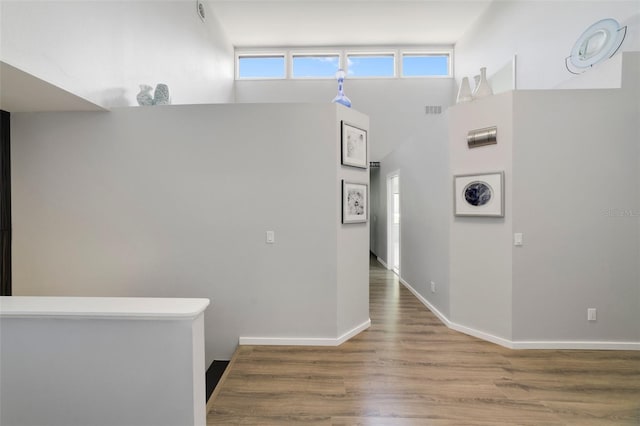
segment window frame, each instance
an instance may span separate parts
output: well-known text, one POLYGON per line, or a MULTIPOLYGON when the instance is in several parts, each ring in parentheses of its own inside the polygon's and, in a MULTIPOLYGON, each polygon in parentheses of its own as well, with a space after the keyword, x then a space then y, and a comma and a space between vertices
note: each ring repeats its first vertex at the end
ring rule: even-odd
POLYGON ((344 68, 344 56, 342 51, 336 50, 324 50, 320 51, 310 50, 289 50, 289 64, 290 74, 288 78, 299 80, 330 80, 335 79, 335 71, 333 75, 324 77, 310 76, 294 76, 294 57, 322 57, 337 56, 338 60, 338 69, 344 68))
POLYGON ((248 48, 235 48, 235 69, 234 76, 236 81, 275 80, 331 80, 336 76, 319 77, 311 76, 307 77, 303 76, 297 77, 293 75, 293 57, 338 56, 339 68, 344 69, 347 74, 347 79, 425 79, 453 78, 454 72, 453 56, 454 52, 453 46, 393 47, 389 46, 371 47, 330 47, 281 47, 259 48, 252 49, 248 48), (349 75, 348 62, 350 56, 391 56, 393 60, 393 76, 365 76, 349 75), (271 57, 284 59, 284 77, 240 77, 240 59, 246 57, 271 57), (424 56, 447 56, 448 75, 420 75, 408 76, 404 75, 403 64, 404 57, 413 55, 424 56))
POLYGON ((399 78, 398 67, 398 51, 385 49, 377 50, 372 49, 370 50, 354 50, 350 49, 344 51, 344 71, 345 69, 347 79, 390 79, 399 78), (393 60, 393 75, 389 76, 355 76, 349 74, 349 55, 354 56, 379 56, 377 57, 391 56, 393 60))
POLYGON ((289 70, 289 61, 288 52, 284 50, 278 51, 275 50, 271 51, 235 51, 235 80, 241 80, 245 81, 250 80, 284 80, 288 78, 289 70), (281 77, 269 77, 265 76, 257 77, 240 77, 240 59, 244 57, 254 58, 267 57, 282 57, 284 61, 284 75, 281 77))
POLYGON ((453 65, 452 61, 453 53, 453 49, 420 49, 416 50, 412 49, 402 49, 399 53, 400 59, 398 64, 399 78, 415 79, 416 78, 453 78, 453 65), (447 75, 418 75, 410 76, 404 75, 403 60, 405 56, 447 56, 447 75))

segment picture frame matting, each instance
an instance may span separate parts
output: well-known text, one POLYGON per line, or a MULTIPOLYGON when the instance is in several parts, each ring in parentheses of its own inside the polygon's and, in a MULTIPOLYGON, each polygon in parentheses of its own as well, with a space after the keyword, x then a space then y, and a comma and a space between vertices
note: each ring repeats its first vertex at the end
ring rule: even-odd
POLYGON ((342 224, 362 223, 366 223, 368 219, 368 184, 348 182, 342 180, 342 224))
POLYGON ((460 216, 493 217, 504 217, 504 171, 495 172, 455 175, 453 184, 454 190, 454 216, 460 216))
POLYGON ((366 169, 368 165, 367 162, 367 131, 344 121, 341 121, 341 164, 347 166, 366 169))

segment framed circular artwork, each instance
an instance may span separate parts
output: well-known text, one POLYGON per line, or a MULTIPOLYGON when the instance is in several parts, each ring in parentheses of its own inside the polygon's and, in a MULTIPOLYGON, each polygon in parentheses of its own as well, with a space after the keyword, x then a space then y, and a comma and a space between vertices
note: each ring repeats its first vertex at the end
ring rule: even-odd
POLYGON ((495 172, 480 174, 454 175, 454 214, 457 216, 474 216, 497 217, 504 217, 504 172, 495 172))

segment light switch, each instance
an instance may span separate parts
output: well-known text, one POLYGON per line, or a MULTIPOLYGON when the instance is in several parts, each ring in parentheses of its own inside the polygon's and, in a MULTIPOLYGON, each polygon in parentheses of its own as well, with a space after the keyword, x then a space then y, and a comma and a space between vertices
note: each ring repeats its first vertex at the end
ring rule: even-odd
POLYGON ((514 246, 522 246, 523 244, 523 234, 521 233, 514 233, 514 246))
POLYGON ((273 244, 275 241, 275 235, 274 231, 266 231, 266 243, 269 244, 273 244))

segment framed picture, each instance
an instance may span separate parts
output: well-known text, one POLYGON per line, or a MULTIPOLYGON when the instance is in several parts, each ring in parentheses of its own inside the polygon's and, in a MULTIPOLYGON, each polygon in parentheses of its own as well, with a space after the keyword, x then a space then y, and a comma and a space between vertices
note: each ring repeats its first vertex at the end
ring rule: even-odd
POLYGON ((342 224, 367 222, 368 210, 368 186, 365 184, 344 182, 346 181, 342 180, 342 224))
POLYGON ((341 164, 366 169, 367 167, 367 131, 341 121, 341 145, 342 151, 341 160, 341 164))
POLYGON ((454 212, 455 216, 472 216, 495 217, 504 217, 504 171, 479 174, 458 175, 454 176, 454 212))

